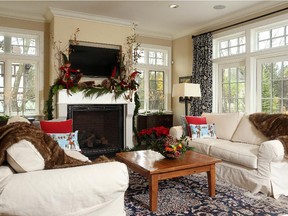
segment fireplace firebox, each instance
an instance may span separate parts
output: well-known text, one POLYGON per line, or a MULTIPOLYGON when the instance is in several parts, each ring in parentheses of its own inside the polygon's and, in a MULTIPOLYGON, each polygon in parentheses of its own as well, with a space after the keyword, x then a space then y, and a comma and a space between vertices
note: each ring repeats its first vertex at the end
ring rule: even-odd
POLYGON ((113 155, 118 152, 124 149, 124 127, 125 129, 124 120, 124 104, 114 104, 116 105, 108 104, 69 104, 67 107, 67 119, 73 119, 73 129, 74 131, 78 130, 78 140, 81 150, 83 154, 91 159, 93 159, 101 155, 113 155))

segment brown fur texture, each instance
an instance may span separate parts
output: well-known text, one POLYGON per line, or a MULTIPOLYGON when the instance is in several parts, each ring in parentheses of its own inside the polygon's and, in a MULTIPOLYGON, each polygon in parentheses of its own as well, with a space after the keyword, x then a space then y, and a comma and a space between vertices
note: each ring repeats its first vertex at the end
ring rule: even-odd
POLYGON ((283 145, 285 149, 285 154, 288 155, 288 115, 286 114, 276 114, 258 113, 254 113, 249 116, 249 119, 261 133, 267 137, 271 140, 273 139, 277 139, 282 142, 283 145))
POLYGON ((54 140, 47 134, 33 125, 28 123, 20 122, 16 122, 2 127, 0 127, 0 164, 1 166, 6 159, 6 151, 9 147, 18 142, 24 139, 32 143, 42 156, 45 162, 45 169, 61 168, 78 166, 85 165, 102 162, 107 162, 106 157, 92 163, 90 162, 83 162, 73 158, 65 154, 64 150, 60 147, 56 141, 54 140))

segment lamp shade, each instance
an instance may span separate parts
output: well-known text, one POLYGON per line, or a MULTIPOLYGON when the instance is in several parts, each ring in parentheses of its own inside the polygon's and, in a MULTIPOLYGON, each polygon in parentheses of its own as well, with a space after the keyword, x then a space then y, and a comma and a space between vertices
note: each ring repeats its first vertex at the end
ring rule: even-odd
POLYGON ((172 98, 173 97, 201 97, 201 95, 200 84, 188 83, 182 83, 178 84, 173 84, 172 98))

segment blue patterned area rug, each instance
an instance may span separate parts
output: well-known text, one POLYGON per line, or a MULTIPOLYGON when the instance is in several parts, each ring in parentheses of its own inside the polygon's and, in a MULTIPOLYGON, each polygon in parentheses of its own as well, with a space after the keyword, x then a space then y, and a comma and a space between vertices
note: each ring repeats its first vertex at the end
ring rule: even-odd
POLYGON ((245 190, 224 182, 217 180, 216 187, 216 196, 212 198, 208 196, 207 180, 206 175, 200 174, 176 178, 159 182, 158 205, 158 210, 154 212, 149 211, 149 188, 147 179, 134 172, 130 171, 129 174, 129 178, 130 184, 125 196, 125 207, 127 216, 178 216, 191 215, 208 216, 213 215, 222 216, 243 215, 252 216, 257 215, 266 216, 271 215, 276 216, 288 216, 288 197, 282 196, 278 200, 266 196, 260 193, 256 194, 252 194, 245 190))

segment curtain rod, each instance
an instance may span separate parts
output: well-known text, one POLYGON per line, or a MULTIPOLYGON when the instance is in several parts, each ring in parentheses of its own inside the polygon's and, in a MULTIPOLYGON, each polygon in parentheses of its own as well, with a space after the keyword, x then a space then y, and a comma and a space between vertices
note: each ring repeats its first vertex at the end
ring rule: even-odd
MULTIPOLYGON (((252 18, 246 20, 233 24, 226 26, 210 31, 211 33, 232 27, 248 22, 258 19, 271 15, 287 10, 288 10, 288 7, 286 7, 281 9, 265 14, 252 18)), ((192 35, 192 39, 196 37, 197 36, 207 33, 209 32, 207 32, 197 35, 192 35)))

